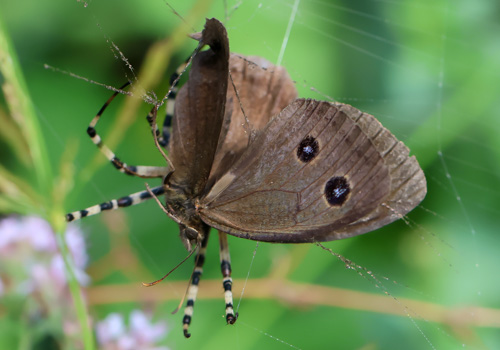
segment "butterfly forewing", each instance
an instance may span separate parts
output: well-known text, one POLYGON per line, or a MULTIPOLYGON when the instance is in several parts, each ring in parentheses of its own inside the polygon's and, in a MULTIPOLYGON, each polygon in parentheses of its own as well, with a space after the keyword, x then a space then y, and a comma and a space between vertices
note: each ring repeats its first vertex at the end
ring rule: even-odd
POLYGON ((170 156, 176 170, 172 173, 171 182, 189 189, 193 197, 202 192, 209 176, 217 147, 224 116, 228 77, 229 46, 226 30, 220 22, 214 19, 209 19, 206 24, 201 44, 209 45, 211 49, 198 53, 193 59, 188 81, 179 92, 176 101, 175 116, 172 127, 172 139, 170 145, 170 156))

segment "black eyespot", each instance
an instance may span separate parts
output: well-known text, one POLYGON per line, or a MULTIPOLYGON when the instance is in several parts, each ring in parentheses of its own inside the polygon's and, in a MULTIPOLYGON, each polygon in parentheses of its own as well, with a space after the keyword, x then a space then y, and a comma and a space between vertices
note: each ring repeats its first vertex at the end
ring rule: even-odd
POLYGON ((318 153, 319 149, 319 145, 317 141, 314 137, 310 136, 307 136, 302 140, 297 149, 297 156, 302 162, 306 163, 310 161, 316 157, 318 153))
POLYGON ((346 200, 350 192, 350 187, 345 177, 333 177, 325 184, 325 195, 327 200, 330 205, 335 206, 341 206, 346 200))

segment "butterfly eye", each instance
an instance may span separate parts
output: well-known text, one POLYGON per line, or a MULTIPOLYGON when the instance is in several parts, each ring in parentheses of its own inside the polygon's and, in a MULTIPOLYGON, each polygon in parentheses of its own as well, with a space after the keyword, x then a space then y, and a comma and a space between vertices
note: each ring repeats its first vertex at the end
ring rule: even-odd
POLYGON ((333 177, 325 184, 325 195, 327 200, 330 205, 335 206, 341 206, 346 200, 350 192, 350 187, 345 177, 333 177))
POLYGON ((297 156, 302 162, 306 163, 310 161, 315 158, 318 153, 319 149, 319 145, 317 141, 314 137, 310 136, 307 136, 302 140, 297 149, 297 156))

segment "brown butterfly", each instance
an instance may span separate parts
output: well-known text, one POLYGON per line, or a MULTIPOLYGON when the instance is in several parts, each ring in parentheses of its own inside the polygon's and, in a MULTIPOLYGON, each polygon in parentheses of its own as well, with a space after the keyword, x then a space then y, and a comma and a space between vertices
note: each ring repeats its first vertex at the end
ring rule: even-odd
MULTIPOLYGON (((345 104, 296 98, 296 90, 286 71, 258 57, 243 57, 230 53, 227 34, 223 25, 215 19, 208 19, 202 33, 193 35, 200 43, 199 47, 208 45, 209 49, 196 54, 192 60, 189 78, 176 97, 167 167, 130 166, 122 162, 103 145, 94 127, 111 98, 90 124, 88 132, 92 139, 121 172, 144 177, 162 177, 164 185, 66 215, 68 222, 106 210, 133 205, 165 193, 164 211, 179 224, 181 239, 188 250, 197 253, 195 267, 188 290, 183 326, 185 336, 190 337, 189 329, 210 228, 219 230, 221 265, 225 295, 227 323, 233 324, 237 317, 233 309, 231 270, 226 234, 259 241, 287 243, 321 242, 345 238, 372 231, 404 216, 422 201, 426 193, 426 179, 415 157, 410 157, 408 148, 379 123, 374 117, 345 104)), ((167 115, 162 136, 155 125, 156 107, 148 116, 157 144, 167 145, 171 116, 167 115)), ((175 90, 169 101, 174 101, 175 90)))

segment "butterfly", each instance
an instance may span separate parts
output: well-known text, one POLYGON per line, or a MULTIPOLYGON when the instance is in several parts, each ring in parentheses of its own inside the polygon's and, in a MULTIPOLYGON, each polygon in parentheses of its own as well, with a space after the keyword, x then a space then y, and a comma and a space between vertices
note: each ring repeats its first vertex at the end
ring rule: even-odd
MULTIPOLYGON (((231 266, 226 234, 252 240, 281 243, 323 242, 351 237, 375 230, 404 216, 422 201, 426 193, 426 180, 423 172, 414 156, 410 156, 408 148, 379 123, 374 117, 346 104, 297 98, 296 87, 284 68, 275 66, 260 57, 245 57, 230 53, 227 33, 222 23, 215 19, 207 19, 204 30, 191 36, 199 41, 199 47, 208 46, 207 50, 198 52, 192 59, 188 80, 175 96, 175 109, 172 116, 171 135, 166 129, 159 143, 165 145, 169 139, 168 166, 163 168, 127 166, 111 153, 106 155, 120 171, 134 175, 164 178, 161 186, 69 214, 66 219, 70 221, 106 210, 137 204, 150 198, 156 198, 167 215, 179 224, 180 239, 191 253, 196 252, 195 267, 188 290, 183 322, 184 336, 188 336, 210 228, 219 230, 221 266, 228 324, 232 324, 238 319, 233 307, 231 266), (157 196, 165 194, 165 203, 160 203, 157 196)), ((104 147, 95 131, 96 118, 87 131, 98 147, 104 147)), ((158 134, 155 124, 156 108, 148 117, 158 143, 158 134)))

